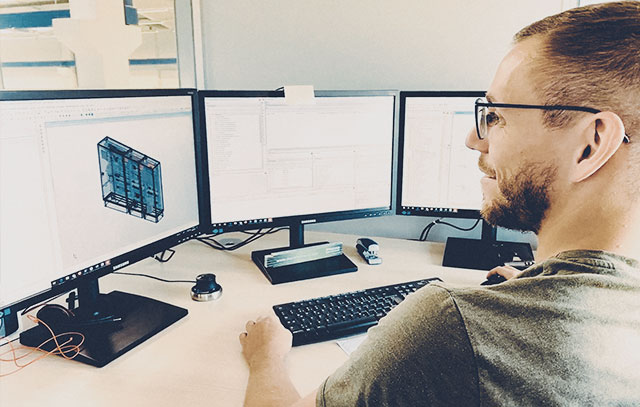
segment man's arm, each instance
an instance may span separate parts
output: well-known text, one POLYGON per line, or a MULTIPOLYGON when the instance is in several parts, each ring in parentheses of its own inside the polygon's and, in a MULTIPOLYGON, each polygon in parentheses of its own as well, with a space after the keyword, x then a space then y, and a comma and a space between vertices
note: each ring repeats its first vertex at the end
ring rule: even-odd
POLYGON ((239 337, 243 350, 243 354, 249 366, 250 372, 244 403, 245 407, 260 406, 264 407, 273 406, 284 407, 288 406, 303 407, 315 406, 316 391, 302 399, 291 381, 286 369, 284 359, 290 350, 292 341, 291 333, 283 327, 274 316, 259 318, 256 322, 252 321, 247 322, 246 329, 239 337))

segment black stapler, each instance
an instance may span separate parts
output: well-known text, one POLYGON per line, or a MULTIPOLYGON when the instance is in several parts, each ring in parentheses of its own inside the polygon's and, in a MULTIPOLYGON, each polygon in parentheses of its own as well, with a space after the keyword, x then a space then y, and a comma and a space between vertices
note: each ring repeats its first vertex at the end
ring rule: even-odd
POLYGON ((371 239, 367 238, 359 238, 356 244, 356 248, 358 252, 368 264, 373 265, 382 263, 382 259, 378 255, 379 247, 377 243, 371 239))

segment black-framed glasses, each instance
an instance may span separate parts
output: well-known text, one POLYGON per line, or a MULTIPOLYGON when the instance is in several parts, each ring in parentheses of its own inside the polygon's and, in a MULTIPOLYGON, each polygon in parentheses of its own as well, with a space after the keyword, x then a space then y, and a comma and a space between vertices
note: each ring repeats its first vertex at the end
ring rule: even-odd
MULTIPOLYGON (((486 138, 490 126, 494 125, 498 118, 497 113, 488 111, 490 107, 499 108, 534 109, 551 111, 552 110, 557 110, 578 111, 596 114, 602 111, 594 108, 580 106, 562 105, 537 105, 519 104, 497 103, 488 102, 485 98, 478 98, 475 102, 475 115, 477 136, 481 140, 486 138)), ((625 134, 623 141, 627 144, 630 140, 629 137, 625 134)))

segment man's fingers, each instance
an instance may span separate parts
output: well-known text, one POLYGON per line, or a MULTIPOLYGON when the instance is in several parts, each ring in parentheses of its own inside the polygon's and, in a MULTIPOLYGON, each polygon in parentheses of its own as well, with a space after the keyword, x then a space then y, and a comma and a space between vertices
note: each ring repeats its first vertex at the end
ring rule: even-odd
POLYGON ((486 277, 488 278, 493 275, 498 274, 506 278, 506 279, 510 279, 519 273, 521 271, 511 266, 499 266, 492 269, 488 272, 486 277))

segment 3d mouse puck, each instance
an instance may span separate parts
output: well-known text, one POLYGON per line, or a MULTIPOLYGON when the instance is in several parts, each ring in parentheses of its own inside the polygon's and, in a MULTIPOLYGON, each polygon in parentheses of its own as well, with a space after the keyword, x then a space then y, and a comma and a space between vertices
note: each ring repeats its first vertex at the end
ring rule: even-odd
POLYGON ((196 280, 196 284, 191 290, 191 298, 196 301, 201 301, 201 302, 213 300, 218 299, 222 294, 222 287, 216 283, 215 276, 216 275, 208 273, 210 274, 202 274, 197 276, 196 280))

